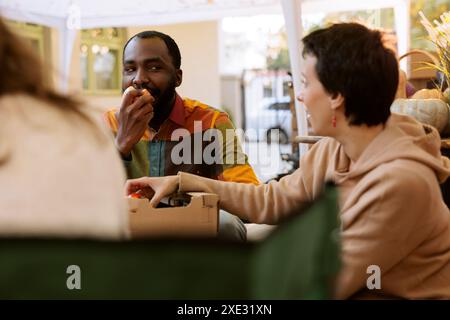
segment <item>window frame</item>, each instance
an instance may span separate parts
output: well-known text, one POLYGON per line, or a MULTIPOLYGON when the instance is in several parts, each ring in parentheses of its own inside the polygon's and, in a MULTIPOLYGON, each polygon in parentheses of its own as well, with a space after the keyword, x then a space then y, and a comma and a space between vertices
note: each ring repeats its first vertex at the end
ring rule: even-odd
POLYGON ((45 60, 46 54, 46 49, 45 42, 47 37, 46 36, 47 27, 33 23, 23 22, 12 20, 6 20, 7 26, 16 34, 23 38, 31 40, 36 40, 38 43, 38 54, 41 60, 45 60))

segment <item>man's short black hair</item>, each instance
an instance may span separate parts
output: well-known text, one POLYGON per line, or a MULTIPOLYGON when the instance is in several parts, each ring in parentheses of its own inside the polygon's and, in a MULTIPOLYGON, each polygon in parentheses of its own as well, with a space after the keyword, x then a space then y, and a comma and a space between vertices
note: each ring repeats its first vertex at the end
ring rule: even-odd
POLYGON ((379 31, 371 30, 360 24, 354 23, 339 23, 327 28, 314 31, 303 39, 304 48, 302 56, 311 55, 317 58, 316 71, 319 79, 327 92, 331 94, 342 94, 345 99, 345 115, 351 125, 359 125, 364 124, 371 126, 385 123, 390 115, 390 107, 395 97, 398 85, 399 77, 398 62, 393 52, 383 45, 382 36, 379 31))
POLYGON ((123 51, 123 55, 124 57, 125 50, 130 41, 135 38, 144 39, 155 38, 159 38, 164 41, 167 47, 173 63, 176 69, 179 69, 181 65, 181 56, 179 48, 175 41, 169 35, 156 31, 144 31, 135 35, 128 40, 125 45, 123 51))

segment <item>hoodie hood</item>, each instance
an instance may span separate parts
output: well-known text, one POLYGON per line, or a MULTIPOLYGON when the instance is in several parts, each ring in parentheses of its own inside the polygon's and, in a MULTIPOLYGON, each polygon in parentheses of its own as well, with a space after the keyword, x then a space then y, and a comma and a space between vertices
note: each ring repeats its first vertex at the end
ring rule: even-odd
POLYGON ((340 181, 363 175, 382 164, 400 159, 415 161, 421 163, 430 168, 435 172, 437 178, 440 183, 444 182, 450 174, 450 159, 442 156, 440 151, 441 145, 441 141, 439 133, 434 127, 427 125, 421 123, 409 116, 395 113, 392 113, 386 124, 385 129, 372 141, 352 168, 347 174, 336 172, 336 176, 340 181))

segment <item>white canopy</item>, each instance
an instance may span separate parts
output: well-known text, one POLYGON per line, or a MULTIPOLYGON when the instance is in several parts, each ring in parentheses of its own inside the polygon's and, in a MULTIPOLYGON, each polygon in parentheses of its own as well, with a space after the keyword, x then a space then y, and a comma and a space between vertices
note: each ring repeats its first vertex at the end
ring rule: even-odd
MULTIPOLYGON (((67 79, 76 31, 85 28, 114 27, 157 25, 217 19, 230 16, 251 15, 280 12, 281 7, 285 18, 294 84, 294 89, 297 95, 300 87, 300 71, 302 67, 302 61, 300 53, 300 46, 303 33, 301 19, 302 13, 311 13, 362 10, 382 8, 394 8, 397 33, 399 40, 399 54, 405 53, 409 48, 409 16, 410 0, 259 0, 116 0, 0 0, 0 15, 14 20, 35 23, 59 29, 61 62, 60 69, 63 75, 67 79)), ((301 135, 307 135, 307 128, 305 112, 296 100, 299 130, 301 135)), ((306 152, 306 147, 302 146, 301 153, 306 152)), ((65 82, 63 89, 67 89, 67 82, 65 82)))

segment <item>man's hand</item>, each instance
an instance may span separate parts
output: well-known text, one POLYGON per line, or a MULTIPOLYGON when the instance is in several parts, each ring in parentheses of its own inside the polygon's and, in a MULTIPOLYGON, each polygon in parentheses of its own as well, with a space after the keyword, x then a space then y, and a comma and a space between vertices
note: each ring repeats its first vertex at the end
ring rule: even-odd
POLYGON ((127 89, 123 97, 120 110, 117 115, 118 125, 118 132, 115 141, 118 149, 122 156, 126 157, 130 154, 131 150, 144 134, 149 122, 153 117, 153 106, 154 98, 148 92, 146 89, 137 91, 136 89, 129 90, 127 89))
POLYGON ((137 179, 127 180, 125 187, 125 192, 127 196, 134 193, 138 193, 146 197, 151 200, 150 205, 155 208, 159 203, 161 199, 172 194, 177 191, 179 184, 179 176, 167 176, 165 177, 144 177, 137 179))

